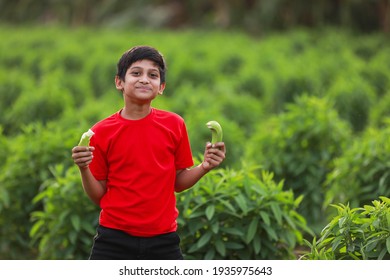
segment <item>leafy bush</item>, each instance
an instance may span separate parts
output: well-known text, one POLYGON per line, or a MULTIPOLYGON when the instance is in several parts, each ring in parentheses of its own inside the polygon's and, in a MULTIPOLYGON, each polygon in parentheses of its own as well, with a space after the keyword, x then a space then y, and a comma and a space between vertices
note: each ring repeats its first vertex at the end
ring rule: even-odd
POLYGON ((248 144, 246 157, 253 162, 259 162, 265 170, 269 170, 274 173, 277 180, 285 180, 286 186, 292 189, 295 195, 304 195, 304 198, 298 210, 307 220, 310 225, 320 225, 325 222, 321 207, 325 194, 323 186, 327 174, 332 168, 333 160, 341 154, 350 136, 350 129, 347 123, 340 119, 330 103, 325 99, 321 99, 314 97, 302 96, 296 100, 294 104, 288 105, 285 113, 276 116, 260 124, 256 132, 248 144))
POLYGON ((182 239, 182 246, 186 259, 294 259, 294 248, 302 242, 303 233, 310 233, 304 218, 295 211, 303 197, 294 198, 292 191, 283 191, 283 182, 277 183, 273 181, 273 174, 262 170, 261 179, 256 177, 254 167, 244 167, 239 170, 222 169, 213 171, 199 182, 197 186, 183 193, 178 194, 179 224, 179 233, 182 239))
POLYGON ((24 92, 20 94, 19 98, 15 100, 13 105, 4 117, 4 126, 8 134, 15 134, 19 132, 22 127, 26 124, 34 122, 38 122, 45 124, 49 122, 60 118, 66 109, 67 108, 73 108, 73 100, 68 91, 61 89, 58 85, 58 81, 60 78, 60 73, 58 73, 57 77, 51 76, 47 76, 45 81, 39 86, 32 84, 26 89, 29 93, 24 92))
POLYGON ((380 129, 368 129, 362 136, 355 139, 334 162, 334 168, 329 172, 325 183, 326 191, 326 196, 325 205, 332 203, 348 203, 353 207, 369 203, 373 200, 380 196, 390 197, 390 190, 389 186, 390 182, 390 144, 389 140, 390 134, 390 127, 380 129))
POLYGON ((384 95, 388 89, 390 85, 390 68, 388 64, 382 61, 388 61, 390 58, 389 54, 387 50, 381 50, 381 47, 377 49, 373 48, 375 50, 375 54, 369 61, 366 66, 361 71, 361 76, 370 83, 379 97, 384 95))
POLYGON ((0 116, 0 123, 4 124, 4 117, 11 108, 14 103, 22 93, 25 85, 28 84, 28 78, 24 76, 24 83, 19 83, 18 80, 20 80, 22 75, 19 73, 15 73, 15 71, 11 71, 0 68, 0 112, 2 112, 0 116))
POLYGON ((370 111, 376 100, 376 96, 372 87, 366 82, 358 78, 349 77, 348 79, 344 78, 337 80, 329 91, 328 96, 334 100, 335 108, 341 117, 349 122, 355 132, 360 132, 364 130, 369 123, 370 119, 370 111))
POLYGON ((370 260, 374 259, 379 260, 385 259, 390 260, 390 199, 385 197, 380 197, 381 201, 375 200, 369 205, 364 205, 363 208, 352 208, 348 205, 341 204, 332 206, 336 208, 338 213, 322 231, 320 239, 317 241, 315 237, 311 243, 305 239, 305 243, 309 246, 310 251, 302 256, 302 259, 317 260, 341 260, 345 259, 362 260, 370 260))
MULTIPOLYGON (((366 195, 370 189, 379 196, 387 183, 385 157, 387 147, 377 157, 381 160, 375 163, 375 157, 353 151, 345 153, 346 144, 353 143, 371 126, 386 128, 385 118, 389 116, 389 67, 385 62, 390 54, 388 38, 379 35, 359 36, 340 30, 328 29, 313 33, 306 30, 300 30, 254 38, 235 32, 186 31, 174 32, 142 30, 122 31, 123 37, 110 30, 81 28, 69 29, 54 27, 4 27, 0 28, 1 41, 0 64, 0 127, 2 127, 0 165, 0 254, 2 258, 34 258, 38 252, 31 245, 28 234, 32 224, 29 218, 32 211, 42 211, 45 198, 32 203, 44 181, 46 190, 51 188, 45 182, 54 176, 49 167, 61 163, 65 173, 57 176, 76 179, 65 171, 70 163, 70 149, 89 125, 111 114, 123 106, 123 100, 114 87, 115 62, 128 47, 140 44, 150 44, 162 51, 168 61, 167 90, 154 103, 156 107, 177 112, 185 118, 194 154, 203 152, 205 141, 210 140, 210 133, 204 124, 211 119, 219 120, 224 128, 224 139, 227 145, 227 158, 222 168, 240 168, 242 157, 271 172, 298 196, 305 195, 297 211, 304 215, 310 226, 315 222, 325 222, 321 211, 324 177, 328 178, 329 201, 337 202, 346 197, 343 181, 358 194, 364 194, 363 199, 373 199, 366 195), (333 170, 333 159, 342 155, 349 158, 344 170, 342 159, 335 161, 341 174, 338 178, 326 175, 333 170), (369 163, 352 158, 354 153, 363 156, 369 163), (352 135, 348 122, 357 133, 352 135), (348 177, 348 168, 355 168, 348 177), (363 172, 360 176, 355 169, 359 169, 363 172), (336 116, 335 109, 342 118, 336 116)), ((33 245, 42 244, 48 229, 42 228, 43 232, 37 229, 33 245)), ((373 145, 384 145, 386 136, 374 137, 373 145)), ((64 252, 63 257, 70 258, 80 256, 77 252, 64 252)), ((55 253, 44 252, 40 256, 54 257, 55 253)), ((58 210, 44 208, 53 214, 58 210)))
POLYGON ((79 132, 71 129, 65 129, 52 123, 45 126, 41 124, 34 123, 23 128, 23 133, 7 140, 8 149, 7 157, 0 170, 0 254, 2 258, 7 258, 12 259, 21 257, 25 259, 33 258, 36 252, 34 248, 29 247, 29 231, 31 227, 30 216, 31 212, 40 208, 40 204, 33 204, 32 200, 39 191, 41 184, 48 178, 52 176, 49 170, 49 166, 62 162, 66 166, 71 165, 70 151, 80 137, 79 132))
MULTIPOLYGON (((264 171, 261 179, 257 179, 252 169, 245 168, 239 171, 221 169, 213 171, 192 189, 178 195, 178 206, 180 213, 178 221, 179 225, 179 233, 182 239, 182 248, 186 259, 290 259, 295 258, 293 250, 297 245, 302 243, 303 237, 302 232, 310 233, 304 218, 295 211, 302 198, 294 199, 292 191, 283 191, 283 182, 275 183, 271 174, 264 171)), ((89 201, 83 192, 77 168, 73 167, 66 169, 62 164, 51 168, 53 177, 46 180, 42 186, 40 192, 34 199, 34 204, 41 204, 42 208, 32 213, 33 226, 30 232, 32 239, 32 245, 38 244, 38 259, 84 259, 88 257, 94 231, 97 224, 98 208, 89 201)))
POLYGON ((98 223, 98 217, 99 209, 88 199, 83 190, 78 169, 75 165, 67 169, 61 164, 51 167, 53 177, 46 180, 42 185, 39 193, 32 202, 36 205, 42 205, 42 209, 32 212, 31 216, 33 223, 30 233, 32 246, 38 245, 38 251, 37 258, 42 259, 87 259, 92 245, 92 238, 98 223))
POLYGON ((2 167, 4 164, 7 158, 8 153, 9 149, 8 140, 9 140, 4 134, 2 126, 0 124, 0 149, 2 152, 0 155, 0 169, 2 169, 2 167))
POLYGON ((388 90, 384 95, 380 97, 380 101, 371 112, 371 116, 370 117, 371 121, 370 126, 373 127, 379 127, 377 128, 385 127, 388 125, 390 117, 390 90, 388 90))

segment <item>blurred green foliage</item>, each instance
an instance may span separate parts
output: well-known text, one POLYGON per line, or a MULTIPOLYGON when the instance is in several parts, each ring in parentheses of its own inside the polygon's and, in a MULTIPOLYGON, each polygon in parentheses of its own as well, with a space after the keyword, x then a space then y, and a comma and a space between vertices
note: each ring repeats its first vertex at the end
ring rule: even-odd
POLYGON ((128 1, 112 0, 48 0, 44 1, 24 0, 15 1, 4 0, 0 2, 0 18, 2 23, 23 25, 30 24, 55 24, 65 26, 77 26, 84 25, 106 27, 124 27, 169 28, 173 29, 186 28, 199 28, 231 30, 239 29, 254 34, 260 34, 272 30, 287 30, 298 27, 316 28, 326 26, 345 28, 366 32, 378 31, 389 32, 390 27, 389 14, 389 2, 385 0, 356 0, 352 1, 342 0, 318 0, 314 1, 300 0, 258 0, 246 1, 226 0, 222 1, 192 0, 181 1, 173 0, 151 0, 147 1, 137 0, 128 1))
POLYGON ((248 154, 247 159, 262 164, 264 169, 273 171, 278 180, 285 180, 285 184, 297 194, 305 197, 300 206, 300 211, 312 226, 321 226, 326 221, 324 216, 322 207, 324 200, 325 192, 323 185, 327 175, 332 169, 334 159, 341 155, 351 137, 350 128, 346 122, 340 119, 331 102, 323 98, 303 95, 287 106, 284 113, 276 115, 264 122, 259 123, 258 128, 251 139, 246 150, 248 154))
POLYGON ((61 162, 68 168, 72 165, 70 154, 70 150, 73 145, 73 139, 79 136, 78 130, 69 128, 64 130, 64 128, 52 123, 45 126, 37 122, 25 126, 20 134, 7 139, 7 156, 1 167, 0 178, 0 223, 1 227, 0 234, 1 238, 0 247, 0 255, 4 255, 10 258, 20 258, 29 259, 36 253, 36 249, 26 250, 29 246, 29 232, 31 228, 30 215, 33 211, 40 209, 41 205, 31 203, 35 196, 40 192, 40 188, 43 182, 51 176, 49 166, 61 162))
POLYGON ((334 203, 341 201, 348 202, 353 207, 370 204, 374 197, 385 196, 390 198, 390 140, 390 129, 387 127, 379 131, 374 128, 367 129, 361 137, 352 140, 346 148, 341 156, 335 159, 333 169, 327 175, 325 186, 327 190, 326 195, 325 204, 334 203))
POLYGON ((202 154, 206 141, 210 140, 210 133, 205 123, 213 118, 222 124, 227 148, 227 159, 216 174, 205 178, 192 190, 178 196, 183 243, 189 258, 291 258, 292 247, 299 245, 300 237, 307 234, 304 224, 315 233, 329 221, 329 203, 348 203, 360 205, 388 195, 388 136, 390 63, 382 63, 390 59, 389 39, 381 34, 362 35, 331 29, 313 32, 301 30, 259 38, 252 38, 236 32, 186 31, 179 32, 115 29, 72 29, 49 27, 14 28, 1 26, 0 31, 0 49, 0 139, 0 177, 0 259, 50 258, 86 258, 98 212, 86 198, 70 156, 82 133, 99 120, 120 109, 124 102, 114 86, 115 65, 121 54, 133 45, 146 44, 154 46, 164 54, 168 63, 167 88, 154 102, 154 107, 178 112, 186 121, 194 156, 202 154), (210 199, 210 190, 220 197, 229 194, 226 199, 232 206, 231 210, 222 209, 223 202, 215 201, 214 209, 203 203, 210 199), (215 228, 227 216, 232 227, 223 233, 215 228), (196 225, 214 218, 213 227, 190 228, 193 220, 196 225), (235 210, 242 223, 239 229, 245 234, 239 234, 233 221, 235 210), (286 223, 285 233, 272 234, 272 230, 281 229, 280 214, 286 223), (216 180, 221 180, 219 173, 230 180, 222 181, 223 189, 215 189, 216 180), (199 217, 187 216, 195 207, 202 210, 199 217), (267 203, 259 203, 266 198, 275 206, 267 208, 267 203), (276 178, 264 177, 260 170, 268 172, 276 178), (199 246, 206 240, 216 247, 199 246), (227 244, 215 243, 221 235, 227 244), (274 191, 276 195, 269 195, 263 188, 274 191), (259 170, 251 170, 252 166, 262 166, 259 170), (236 244, 229 249, 228 240, 236 244), (278 255, 274 248, 283 248, 278 255), (243 162, 251 168, 245 170, 243 162))
POLYGON ((91 248, 91 237, 95 235, 95 230, 98 224, 98 208, 95 204, 91 203, 80 186, 80 175, 77 167, 68 168, 61 164, 50 167, 51 172, 53 176, 49 179, 45 180, 41 187, 39 194, 33 198, 33 205, 42 205, 42 207, 31 213, 31 220, 33 224, 29 233, 31 237, 31 241, 30 246, 38 248, 37 258, 42 259, 87 259, 91 248))

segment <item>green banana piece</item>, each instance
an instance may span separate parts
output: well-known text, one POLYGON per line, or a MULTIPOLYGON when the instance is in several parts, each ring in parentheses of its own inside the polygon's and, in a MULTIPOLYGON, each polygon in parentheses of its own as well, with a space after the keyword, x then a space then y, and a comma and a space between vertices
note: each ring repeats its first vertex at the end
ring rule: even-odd
POLYGON ((212 136, 211 143, 214 144, 217 142, 222 142, 222 140, 223 134, 221 125, 216 121, 210 121, 206 123, 207 126, 211 131, 212 136))
POLYGON ((89 146, 89 142, 91 137, 95 134, 90 128, 87 132, 83 133, 83 135, 82 135, 79 143, 78 146, 89 146))

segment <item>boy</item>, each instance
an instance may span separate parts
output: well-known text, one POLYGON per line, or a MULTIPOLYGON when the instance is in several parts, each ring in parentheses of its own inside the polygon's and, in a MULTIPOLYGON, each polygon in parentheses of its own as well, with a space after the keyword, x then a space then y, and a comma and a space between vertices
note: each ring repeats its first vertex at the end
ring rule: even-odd
POLYGON ((117 64, 117 73, 115 77, 116 88, 121 91, 124 99, 124 108, 90 128, 96 133, 91 139, 89 147, 77 146, 72 149, 72 158, 79 167, 84 190, 90 199, 101 207, 99 223, 91 252, 90 259, 183 259, 179 245, 180 239, 176 232, 178 212, 176 208, 175 192, 181 192, 191 187, 210 170, 220 165, 225 157, 225 146, 222 141, 213 145, 206 143, 203 162, 199 165, 193 168, 193 159, 186 127, 183 119, 176 114, 151 107, 152 100, 163 93, 166 84, 165 79, 166 66, 163 56, 154 48, 147 46, 137 46, 124 53, 117 64))

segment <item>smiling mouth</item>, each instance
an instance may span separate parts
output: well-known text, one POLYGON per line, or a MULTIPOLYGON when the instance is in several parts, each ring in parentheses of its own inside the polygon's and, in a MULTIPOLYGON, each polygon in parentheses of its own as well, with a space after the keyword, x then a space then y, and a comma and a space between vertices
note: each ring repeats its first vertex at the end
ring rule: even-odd
POLYGON ((151 91, 151 88, 147 87, 137 87, 138 90, 145 91, 151 91))

